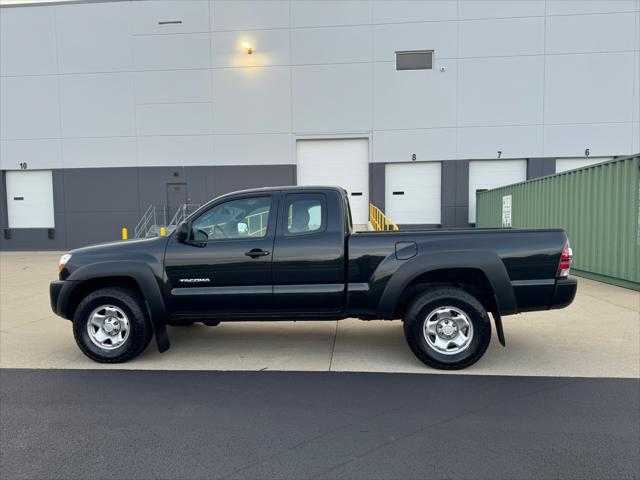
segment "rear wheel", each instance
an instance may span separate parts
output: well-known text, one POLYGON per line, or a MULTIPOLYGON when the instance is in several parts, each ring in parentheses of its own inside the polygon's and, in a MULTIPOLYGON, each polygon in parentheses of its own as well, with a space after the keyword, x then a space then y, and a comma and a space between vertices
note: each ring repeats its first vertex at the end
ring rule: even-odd
POLYGON ((450 287, 438 287, 421 294, 415 298, 407 310, 404 321, 404 333, 409 346, 418 359, 432 368, 453 370, 466 368, 479 360, 488 348, 491 337, 491 325, 486 310, 477 299, 462 289, 450 287))
POLYGON ((146 349, 152 337, 152 329, 143 309, 144 302, 136 292, 130 289, 122 287, 109 287, 96 290, 87 295, 81 302, 75 312, 73 322, 73 329, 76 342, 83 353, 93 360, 102 363, 120 363, 136 357, 146 349))

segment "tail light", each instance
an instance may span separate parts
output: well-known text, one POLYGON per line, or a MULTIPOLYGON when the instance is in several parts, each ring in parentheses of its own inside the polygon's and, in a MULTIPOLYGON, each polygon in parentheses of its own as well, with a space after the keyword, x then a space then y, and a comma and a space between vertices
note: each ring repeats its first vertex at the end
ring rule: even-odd
POLYGON ((567 241, 564 246, 560 259, 556 274, 557 278, 563 277, 567 277, 569 274, 573 256, 573 253, 569 243, 569 241, 567 241))

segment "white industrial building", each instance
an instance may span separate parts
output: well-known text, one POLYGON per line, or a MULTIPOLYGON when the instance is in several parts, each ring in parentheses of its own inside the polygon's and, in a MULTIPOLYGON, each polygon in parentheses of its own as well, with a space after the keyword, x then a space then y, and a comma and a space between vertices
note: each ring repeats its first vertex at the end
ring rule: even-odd
POLYGON ((118 238, 121 226, 132 230, 150 205, 166 205, 171 213, 184 203, 199 203, 238 188, 286 184, 338 184, 349 190, 355 223, 367 222, 369 202, 375 204, 401 226, 456 227, 475 223, 475 191, 532 178, 640 151, 640 0, 444 0, 438 1, 318 0, 156 0, 84 1, 3 5, 0 9, 0 143, 0 249, 62 249, 118 238))

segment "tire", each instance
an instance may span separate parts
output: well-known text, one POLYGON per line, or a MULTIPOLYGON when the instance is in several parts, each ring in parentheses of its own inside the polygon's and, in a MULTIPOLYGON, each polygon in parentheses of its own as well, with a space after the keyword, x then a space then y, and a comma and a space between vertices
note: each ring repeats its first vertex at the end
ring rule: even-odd
POLYGON ((486 351, 491 339, 491 325, 487 312, 477 299, 462 289, 450 287, 437 287, 418 295, 408 307, 404 320, 404 332, 408 345, 417 358, 430 367, 445 370, 456 370, 463 369, 476 363, 486 351))
POLYGON ((152 328, 143 308, 144 303, 139 294, 129 288, 119 287, 109 287, 98 289, 88 294, 80 303, 74 314, 73 323, 74 338, 81 351, 88 357, 97 362, 104 363, 121 363, 136 357, 146 349, 152 337, 152 328), (102 342, 98 342, 103 338, 107 339, 102 342), (104 325, 99 329, 98 324, 104 325), (89 325, 93 318, 94 322, 89 325), (108 327, 111 331, 107 332, 108 327))

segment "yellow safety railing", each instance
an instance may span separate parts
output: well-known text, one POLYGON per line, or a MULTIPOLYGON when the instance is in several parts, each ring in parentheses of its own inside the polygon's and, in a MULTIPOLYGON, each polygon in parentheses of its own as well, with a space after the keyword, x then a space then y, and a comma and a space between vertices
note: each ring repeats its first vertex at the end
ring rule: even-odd
POLYGON ((398 226, 385 216, 383 212, 379 208, 372 204, 369 204, 369 221, 372 227, 376 231, 397 231, 399 230, 398 226))
POLYGON ((250 236, 261 236, 265 233, 267 226, 267 222, 269 210, 265 210, 265 211, 250 215, 246 217, 248 234, 250 236), (253 220, 257 218, 257 220, 253 220))

